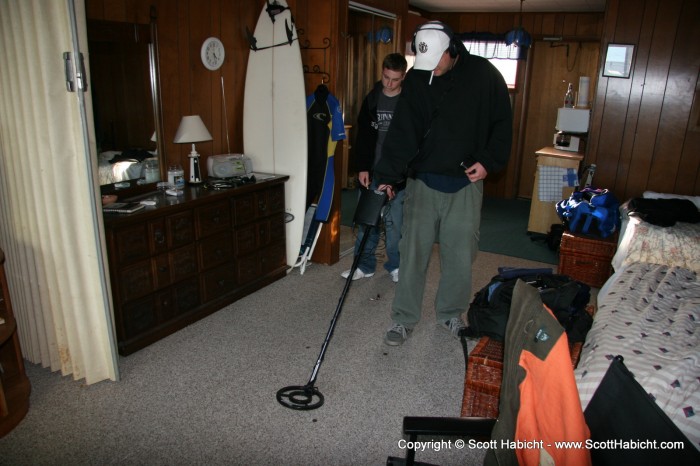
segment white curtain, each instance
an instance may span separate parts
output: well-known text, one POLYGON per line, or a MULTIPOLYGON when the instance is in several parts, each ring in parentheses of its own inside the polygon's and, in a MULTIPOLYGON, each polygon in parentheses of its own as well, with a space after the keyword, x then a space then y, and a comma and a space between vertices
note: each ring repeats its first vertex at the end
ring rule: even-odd
MULTIPOLYGON (((86 38, 84 0, 71 0, 0 0, 0 244, 6 255, 6 270, 22 348, 25 359, 91 384, 105 379, 118 380, 118 371, 106 264, 98 187, 94 182, 96 171, 89 154, 94 137, 85 137, 93 131, 83 110, 86 105, 91 116, 89 94, 84 106, 81 94, 67 91, 62 56, 78 43, 71 26, 76 24, 77 37, 86 38), (78 22, 72 23, 70 14, 74 8, 78 22)), ((84 39, 79 47, 87 49, 84 39)))
POLYGON ((506 45, 505 42, 499 41, 477 40, 463 41, 466 48, 471 54, 481 56, 490 59, 494 58, 503 59, 507 59, 518 60, 520 51, 518 47, 514 45, 506 45))

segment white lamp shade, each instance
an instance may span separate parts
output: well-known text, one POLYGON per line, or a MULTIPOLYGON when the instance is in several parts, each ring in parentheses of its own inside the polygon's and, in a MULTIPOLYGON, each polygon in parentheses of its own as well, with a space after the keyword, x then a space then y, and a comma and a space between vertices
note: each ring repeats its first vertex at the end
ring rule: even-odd
POLYGON ((153 142, 157 142, 157 136, 155 130, 152 135, 150 140, 153 142))
POLYGON ((190 116, 184 116, 181 121, 173 142, 176 143, 192 143, 212 140, 212 136, 207 129, 199 115, 194 115, 190 116))

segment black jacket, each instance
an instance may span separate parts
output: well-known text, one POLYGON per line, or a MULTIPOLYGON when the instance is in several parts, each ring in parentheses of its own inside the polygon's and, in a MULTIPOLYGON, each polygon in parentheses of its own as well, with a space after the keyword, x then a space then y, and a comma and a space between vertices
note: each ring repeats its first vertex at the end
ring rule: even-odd
POLYGON ((357 120, 357 134, 354 146, 354 167, 357 172, 366 171, 371 172, 373 168, 378 134, 378 130, 377 107, 380 94, 383 88, 382 82, 378 81, 364 99, 357 120))
POLYGON ((395 183, 405 178, 411 171, 461 177, 466 176, 460 163, 464 162, 468 166, 479 161, 490 175, 504 168, 510 155, 512 140, 512 110, 507 86, 501 74, 487 59, 469 54, 462 45, 455 68, 440 77, 434 77, 429 85, 431 72, 412 69, 408 72, 402 86, 402 92, 383 146, 382 156, 375 169, 374 178, 380 183, 395 183))

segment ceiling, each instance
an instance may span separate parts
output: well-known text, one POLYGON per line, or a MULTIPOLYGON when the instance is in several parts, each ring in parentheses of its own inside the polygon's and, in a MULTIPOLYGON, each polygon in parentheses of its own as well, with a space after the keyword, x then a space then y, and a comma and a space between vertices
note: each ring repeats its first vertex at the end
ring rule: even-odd
MULTIPOLYGON (((409 0, 409 5, 418 8, 431 12, 518 12, 520 8, 520 0, 409 0)), ((524 0, 522 4, 522 12, 604 12, 606 0, 524 0)))

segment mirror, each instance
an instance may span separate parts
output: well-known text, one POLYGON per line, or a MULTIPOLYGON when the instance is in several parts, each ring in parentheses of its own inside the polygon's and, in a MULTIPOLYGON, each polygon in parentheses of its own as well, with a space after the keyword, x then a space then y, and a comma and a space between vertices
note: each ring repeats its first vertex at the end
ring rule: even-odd
POLYGON ((157 48, 154 17, 150 25, 110 21, 88 20, 87 24, 92 98, 98 162, 99 182, 103 194, 154 183, 162 179, 164 155, 161 142, 160 101, 158 89, 157 48))

